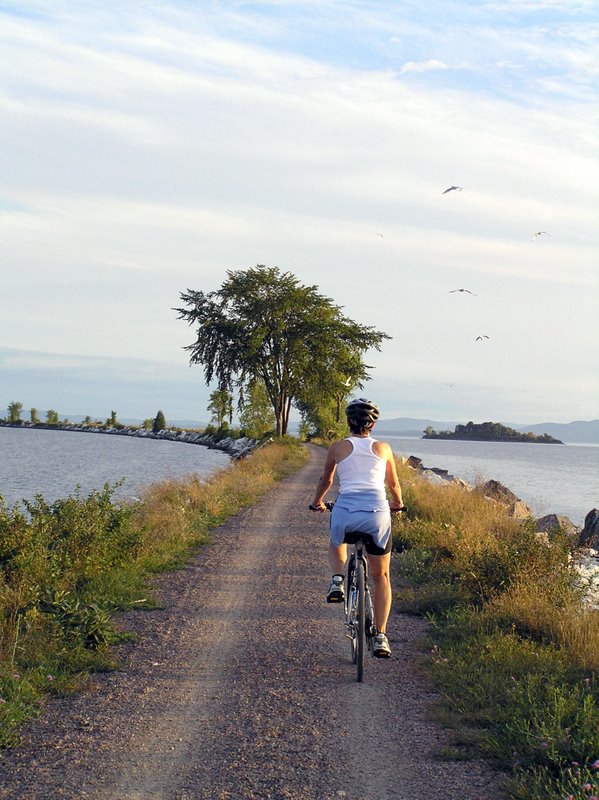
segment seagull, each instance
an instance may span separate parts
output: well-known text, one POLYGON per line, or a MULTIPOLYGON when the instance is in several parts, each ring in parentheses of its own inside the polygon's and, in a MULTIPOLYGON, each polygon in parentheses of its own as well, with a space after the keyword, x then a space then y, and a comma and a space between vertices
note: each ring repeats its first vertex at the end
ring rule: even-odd
POLYGON ((476 341, 481 340, 488 339, 491 338, 487 335, 481 335, 476 337, 476 341))
POLYGON ((452 185, 444 191, 443 190, 442 194, 445 194, 452 191, 462 191, 463 187, 452 185))
POLYGON ((470 294, 476 296, 476 294, 469 290, 464 288, 459 288, 457 289, 448 291, 450 292, 448 293, 463 292, 461 293, 465 292, 470 294))
POLYGON ((351 377, 348 377, 346 381, 343 381, 341 382, 343 386, 348 387, 350 386, 351 382, 351 377))
POLYGON ((380 233, 377 233, 377 237, 378 236, 382 238, 384 238, 384 234, 380 233))
POLYGON ((551 234, 550 234, 545 231, 538 231, 532 234, 533 241, 540 237, 543 236, 547 236, 551 237, 551 234))

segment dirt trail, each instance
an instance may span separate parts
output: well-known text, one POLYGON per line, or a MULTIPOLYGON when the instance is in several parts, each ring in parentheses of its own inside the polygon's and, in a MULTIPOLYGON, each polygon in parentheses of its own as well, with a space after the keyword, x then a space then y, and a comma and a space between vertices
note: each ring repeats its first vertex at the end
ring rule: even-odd
POLYGON ((390 661, 367 660, 365 684, 356 684, 342 625, 341 608, 323 602, 328 580, 326 518, 306 510, 322 464, 323 453, 312 447, 310 462, 301 472, 285 480, 265 499, 215 531, 213 544, 203 549, 187 568, 161 577, 158 583, 163 610, 125 615, 124 627, 140 632, 140 640, 120 646, 126 666, 122 671, 95 676, 84 693, 51 701, 44 718, 26 726, 24 746, 0 756, 0 799, 37 800, 55 798, 106 800, 418 800, 477 800, 494 797, 495 773, 479 762, 446 762, 434 760, 434 750, 445 742, 445 735, 429 718, 433 694, 414 668, 418 639, 423 633, 423 622, 392 613, 389 638, 394 652, 390 661))

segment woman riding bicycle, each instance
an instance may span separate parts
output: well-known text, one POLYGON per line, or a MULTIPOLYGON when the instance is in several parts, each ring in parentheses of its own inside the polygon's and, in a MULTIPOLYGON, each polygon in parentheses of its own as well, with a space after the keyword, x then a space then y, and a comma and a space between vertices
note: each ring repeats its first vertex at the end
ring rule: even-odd
POLYGON ((369 400, 361 398, 351 401, 345 410, 351 434, 348 438, 332 443, 328 451, 323 472, 316 488, 311 510, 326 511, 323 499, 332 485, 336 470, 339 478, 339 493, 331 514, 329 551, 329 560, 333 574, 327 597, 327 602, 342 602, 344 598, 344 568, 347 557, 347 545, 343 542, 347 532, 363 532, 372 536, 366 545, 371 575, 374 581, 374 613, 377 632, 373 641, 375 656, 388 658, 392 653, 385 633, 392 600, 390 577, 391 531, 391 512, 398 512, 404 509, 401 490, 391 447, 386 443, 373 439, 370 434, 379 414, 379 408, 369 400), (385 491, 386 483, 392 498, 389 505, 385 491))

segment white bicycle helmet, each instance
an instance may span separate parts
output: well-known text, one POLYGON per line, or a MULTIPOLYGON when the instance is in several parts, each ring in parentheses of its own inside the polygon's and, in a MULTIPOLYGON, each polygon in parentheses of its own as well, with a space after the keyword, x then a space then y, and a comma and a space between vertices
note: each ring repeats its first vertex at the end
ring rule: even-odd
POLYGON ((369 400, 364 398, 360 398, 350 401, 346 408, 345 412, 348 420, 358 424, 365 425, 376 422, 380 415, 379 409, 376 404, 369 400))

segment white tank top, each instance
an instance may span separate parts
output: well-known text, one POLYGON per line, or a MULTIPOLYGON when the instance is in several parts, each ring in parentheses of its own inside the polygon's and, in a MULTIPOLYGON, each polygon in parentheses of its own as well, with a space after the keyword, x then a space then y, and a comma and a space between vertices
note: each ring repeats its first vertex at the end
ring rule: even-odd
POLYGON ((375 454, 372 449, 372 445, 376 440, 370 437, 363 438, 349 437, 345 440, 350 441, 353 449, 349 456, 340 461, 337 466, 337 471, 340 484, 340 494, 369 491, 374 491, 385 494, 386 460, 375 454))

